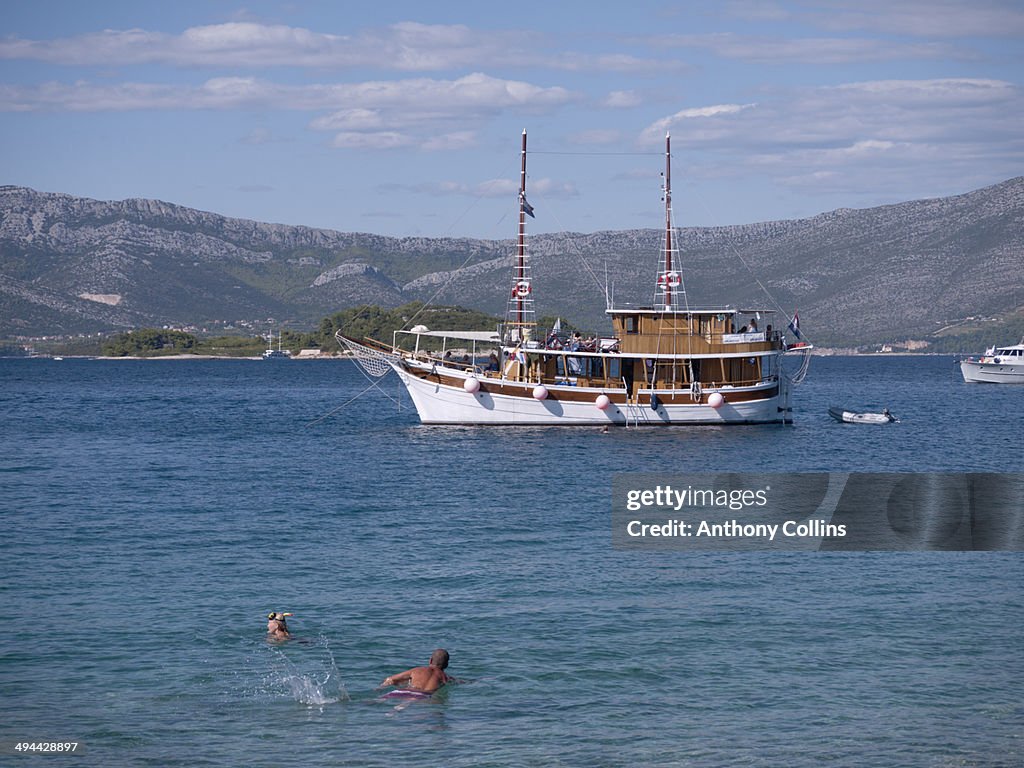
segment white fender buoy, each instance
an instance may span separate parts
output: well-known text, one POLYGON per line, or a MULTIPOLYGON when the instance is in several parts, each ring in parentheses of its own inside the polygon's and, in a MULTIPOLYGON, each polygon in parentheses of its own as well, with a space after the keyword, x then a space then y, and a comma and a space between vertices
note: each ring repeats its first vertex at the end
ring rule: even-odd
POLYGON ((472 377, 468 377, 464 382, 463 386, 465 391, 472 394, 478 392, 481 385, 479 379, 472 377))
POLYGON ((711 394, 708 398, 708 404, 713 408, 717 410, 719 408, 725 403, 724 397, 720 393, 716 392, 711 394))
POLYGON ((536 400, 541 401, 545 400, 548 396, 549 392, 547 388, 543 385, 538 385, 532 390, 532 395, 536 400))
POLYGON ((609 397, 605 394, 601 394, 595 399, 594 403, 597 408, 602 411, 607 410, 611 405, 611 401, 609 397))

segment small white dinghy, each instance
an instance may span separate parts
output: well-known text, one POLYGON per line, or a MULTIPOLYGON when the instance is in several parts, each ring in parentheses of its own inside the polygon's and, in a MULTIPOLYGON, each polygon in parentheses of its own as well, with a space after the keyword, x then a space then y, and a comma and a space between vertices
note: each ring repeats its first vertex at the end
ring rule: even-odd
POLYGON ((854 412, 838 407, 831 407, 828 412, 833 418, 842 423, 863 424, 887 424, 900 421, 891 414, 887 408, 880 413, 862 413, 854 412))

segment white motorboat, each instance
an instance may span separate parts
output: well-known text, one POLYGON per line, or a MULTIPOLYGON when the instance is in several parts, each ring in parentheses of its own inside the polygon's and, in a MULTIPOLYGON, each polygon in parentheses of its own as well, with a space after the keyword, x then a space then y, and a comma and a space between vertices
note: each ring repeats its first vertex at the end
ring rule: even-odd
POLYGON ((990 347, 980 358, 968 358, 960 362, 961 371, 965 382, 976 383, 1015 383, 1024 384, 1024 339, 1020 344, 1003 347, 990 347))

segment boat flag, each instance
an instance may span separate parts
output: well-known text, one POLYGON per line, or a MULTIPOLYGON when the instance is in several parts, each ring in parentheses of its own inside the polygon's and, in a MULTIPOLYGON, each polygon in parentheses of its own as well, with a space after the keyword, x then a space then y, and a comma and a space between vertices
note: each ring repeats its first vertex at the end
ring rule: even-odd
POLYGON ((795 335, 797 339, 802 339, 802 336, 800 332, 800 326, 798 312, 795 310, 793 318, 788 327, 791 332, 795 335))
POLYGON ((527 200, 525 194, 521 194, 521 201, 522 207, 524 212, 532 218, 535 218, 534 210, 527 200))

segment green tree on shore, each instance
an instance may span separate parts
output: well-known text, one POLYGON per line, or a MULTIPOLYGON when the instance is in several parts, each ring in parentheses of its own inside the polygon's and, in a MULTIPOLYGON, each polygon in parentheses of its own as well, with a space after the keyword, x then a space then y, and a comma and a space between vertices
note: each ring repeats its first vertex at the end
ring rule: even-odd
POLYGON ((193 335, 182 331, 154 329, 142 329, 117 335, 103 345, 103 354, 107 356, 135 356, 159 353, 166 354, 189 353, 194 349, 198 339, 193 335))

